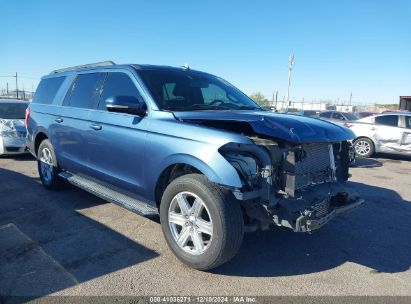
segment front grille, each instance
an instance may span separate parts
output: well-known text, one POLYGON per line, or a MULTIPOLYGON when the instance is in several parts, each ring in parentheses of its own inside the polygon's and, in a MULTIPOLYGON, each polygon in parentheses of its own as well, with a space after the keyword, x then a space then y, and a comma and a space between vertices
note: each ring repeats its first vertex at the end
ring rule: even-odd
POLYGON ((320 183, 325 181, 329 179, 330 175, 330 157, 329 148, 328 144, 319 144, 307 144, 302 146, 302 156, 300 161, 296 162, 294 174, 295 173, 297 177, 296 182, 296 189, 299 189, 313 183, 320 183))
POLYGON ((316 217, 321 217, 329 213, 330 209, 330 205, 328 200, 324 200, 324 201, 318 203, 313 206, 313 207, 316 217))
POLYGON ((333 166, 331 165, 333 161, 333 154, 330 155, 330 145, 326 143, 312 143, 308 144, 305 144, 290 150, 287 154, 283 165, 284 179, 283 177, 284 185, 284 190, 289 194, 293 196, 295 191, 311 185, 332 181, 333 171, 333 166))

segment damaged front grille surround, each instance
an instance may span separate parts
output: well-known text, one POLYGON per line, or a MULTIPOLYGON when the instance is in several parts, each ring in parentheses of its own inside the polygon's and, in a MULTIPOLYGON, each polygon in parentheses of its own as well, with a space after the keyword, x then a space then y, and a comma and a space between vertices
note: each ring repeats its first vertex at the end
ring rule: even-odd
POLYGON ((335 153, 339 153, 332 143, 311 143, 295 145, 280 145, 271 139, 251 138, 255 144, 243 144, 231 143, 222 147, 220 151, 223 155, 227 155, 228 160, 239 172, 243 171, 242 178, 246 180, 247 189, 240 189, 233 192, 237 199, 244 200, 259 198, 263 201, 268 202, 269 207, 274 207, 282 197, 295 197, 299 191, 311 186, 319 184, 337 181, 335 153), (243 163, 245 158, 253 157, 256 161, 257 166, 255 172, 251 174, 245 172, 237 165, 233 163, 235 153, 248 155, 243 157, 243 163), (256 183, 260 186, 255 188, 256 183))

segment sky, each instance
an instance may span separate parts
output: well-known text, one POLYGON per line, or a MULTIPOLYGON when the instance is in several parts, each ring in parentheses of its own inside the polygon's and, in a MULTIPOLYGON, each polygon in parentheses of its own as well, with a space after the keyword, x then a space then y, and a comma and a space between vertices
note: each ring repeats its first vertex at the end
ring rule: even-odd
POLYGON ((356 0, 323 1, 318 0, 264 1, 253 0, 221 1, 152 0, 148 1, 105 0, 35 1, 11 0, 0 0, 0 90, 5 88, 8 81, 10 89, 15 89, 15 79, 7 76, 19 74, 19 89, 35 89, 41 77, 54 69, 70 66, 107 60, 112 60, 117 63, 143 63, 178 66, 188 63, 191 68, 208 72, 226 79, 248 94, 260 91, 270 100, 276 90, 280 101, 286 96, 288 79, 288 57, 293 52, 295 56, 295 64, 292 73, 290 96, 292 100, 318 101, 322 100, 347 101, 352 93, 352 103, 398 103, 399 95, 411 95, 411 0, 356 0))

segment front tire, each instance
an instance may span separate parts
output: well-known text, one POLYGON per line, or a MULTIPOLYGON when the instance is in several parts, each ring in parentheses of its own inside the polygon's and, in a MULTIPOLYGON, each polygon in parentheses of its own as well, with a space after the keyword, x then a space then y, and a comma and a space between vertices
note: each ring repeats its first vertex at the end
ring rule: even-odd
POLYGON ((201 270, 208 270, 216 267, 230 260, 237 252, 241 246, 243 238, 243 221, 242 212, 239 204, 231 193, 212 183, 202 174, 188 174, 176 179, 169 184, 162 197, 160 208, 160 218, 162 228, 167 244, 179 260, 190 267, 201 270))
POLYGON ((375 150, 374 144, 371 139, 363 137, 359 138, 354 141, 354 148, 355 152, 358 157, 368 158, 372 156, 374 154, 375 150))
POLYGON ((52 190, 59 189, 63 184, 62 180, 58 174, 62 171, 58 167, 57 159, 52 145, 47 138, 40 143, 37 155, 38 165, 38 170, 41 182, 46 189, 52 190))

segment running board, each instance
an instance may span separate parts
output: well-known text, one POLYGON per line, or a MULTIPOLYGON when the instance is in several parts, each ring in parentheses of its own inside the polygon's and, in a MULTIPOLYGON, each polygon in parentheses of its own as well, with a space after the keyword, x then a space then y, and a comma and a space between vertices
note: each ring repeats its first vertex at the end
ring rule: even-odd
POLYGON ((58 175, 73 185, 82 189, 103 199, 113 203, 137 213, 144 216, 151 216, 158 215, 158 209, 149 204, 147 201, 137 199, 124 194, 105 186, 98 183, 85 177, 79 175, 75 175, 68 172, 62 172, 58 175))

